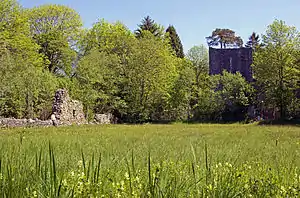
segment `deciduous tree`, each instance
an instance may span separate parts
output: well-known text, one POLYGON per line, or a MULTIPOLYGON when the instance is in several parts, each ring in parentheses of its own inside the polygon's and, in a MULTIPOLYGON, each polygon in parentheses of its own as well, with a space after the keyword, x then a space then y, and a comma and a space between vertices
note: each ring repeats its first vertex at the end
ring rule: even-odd
POLYGON ((252 87, 245 79, 240 73, 233 74, 228 72, 224 70, 221 75, 217 75, 211 76, 207 79, 206 84, 199 89, 198 103, 194 106, 195 118, 201 120, 228 121, 241 120, 245 119, 246 111, 247 107, 251 104, 254 91, 252 87))
POLYGON ((121 76, 118 69, 118 65, 120 64, 118 57, 114 54, 108 54, 105 52, 99 52, 95 47, 89 54, 85 56, 80 60, 77 68, 76 69, 76 75, 78 82, 79 89, 76 90, 76 97, 83 102, 85 107, 85 111, 91 119, 94 113, 112 113, 116 110, 122 108, 123 101, 120 97, 119 85, 121 81, 121 76))
POLYGON ((198 45, 200 46, 195 46, 190 49, 187 54, 187 58, 192 62, 193 68, 195 72, 195 77, 196 77, 195 81, 198 88, 199 87, 201 82, 201 77, 208 75, 209 67, 209 57, 207 48, 203 45, 198 45))
POLYGON ((29 19, 31 30, 32 36, 35 41, 40 47, 39 52, 44 55, 45 61, 47 65, 48 70, 53 73, 59 73, 70 74, 72 68, 72 64, 75 59, 76 55, 77 42, 81 33, 82 24, 81 19, 78 13, 74 10, 66 6, 60 5, 44 5, 30 9, 27 11, 29 19))
POLYGON ((300 38, 299 33, 295 27, 289 26, 283 21, 279 20, 275 20, 272 24, 268 26, 266 32, 262 37, 262 41, 263 47, 258 48, 255 54, 253 66, 254 76, 260 89, 259 91, 264 99, 264 104, 269 108, 278 108, 280 112, 281 118, 285 118, 287 114, 287 110, 292 103, 296 100, 295 93, 299 86, 300 72, 299 56, 300 38))
POLYGON ((22 118, 26 117, 31 118, 37 117, 44 118, 47 114, 46 110, 51 107, 52 95, 56 86, 56 82, 49 73, 42 70, 43 64, 43 60, 38 51, 38 45, 31 39, 30 32, 30 27, 23 9, 15 0, 2 0, 0 6, 0 77, 0 116, 22 118))
POLYGON ((134 120, 139 121, 155 119, 158 119, 157 112, 160 112, 160 116, 164 111, 166 102, 170 99, 170 91, 178 74, 176 69, 177 63, 176 58, 170 52, 167 41, 163 41, 149 32, 145 32, 142 38, 138 39, 132 55, 129 57, 128 78, 128 83, 125 88, 125 97, 128 107, 127 111, 129 117, 134 120))

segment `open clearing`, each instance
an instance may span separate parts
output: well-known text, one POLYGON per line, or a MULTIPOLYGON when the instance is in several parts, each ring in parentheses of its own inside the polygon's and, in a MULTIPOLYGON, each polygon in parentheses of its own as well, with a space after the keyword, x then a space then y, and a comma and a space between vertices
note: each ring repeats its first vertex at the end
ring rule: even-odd
POLYGON ((64 197, 158 197, 234 197, 263 197, 284 196, 295 197, 299 196, 300 186, 300 126, 266 126, 233 124, 229 125, 197 124, 152 125, 119 125, 97 126, 79 126, 52 128, 6 129, 0 130, 0 192, 2 197, 22 197, 26 196, 49 197, 59 196, 64 197))

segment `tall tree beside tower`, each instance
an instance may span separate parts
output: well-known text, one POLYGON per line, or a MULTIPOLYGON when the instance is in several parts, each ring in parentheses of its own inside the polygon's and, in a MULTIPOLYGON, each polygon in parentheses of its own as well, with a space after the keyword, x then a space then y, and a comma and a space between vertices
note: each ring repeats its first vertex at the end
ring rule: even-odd
POLYGON ((260 44, 260 40, 259 35, 254 32, 253 32, 249 38, 249 39, 246 44, 245 47, 250 48, 252 48, 255 52, 255 50, 260 44))
POLYGON ((181 58, 185 58, 184 57, 183 47, 180 39, 178 34, 177 34, 176 30, 173 25, 168 25, 170 26, 166 29, 166 33, 169 33, 170 41, 170 43, 172 47, 175 52, 177 57, 181 58))
POLYGON ((259 35, 257 35, 254 31, 249 38, 248 42, 246 43, 245 47, 249 48, 253 48, 254 49, 260 44, 260 40, 259 35))

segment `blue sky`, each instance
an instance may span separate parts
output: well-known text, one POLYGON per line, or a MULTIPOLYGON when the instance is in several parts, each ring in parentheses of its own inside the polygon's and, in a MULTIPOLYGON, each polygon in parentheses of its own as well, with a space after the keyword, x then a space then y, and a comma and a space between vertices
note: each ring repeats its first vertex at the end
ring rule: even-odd
POLYGON ((44 4, 61 4, 66 5, 76 10, 81 16, 85 27, 91 27, 93 23, 102 18, 110 22, 119 21, 123 22, 129 29, 134 30, 144 16, 148 15, 158 23, 166 27, 170 24, 174 25, 183 43, 185 52, 194 45, 206 44, 205 37, 209 35, 216 28, 229 28, 233 30, 246 41, 250 34, 254 31, 260 34, 264 32, 267 26, 276 19, 284 20, 287 24, 295 26, 300 30, 300 0, 253 0, 249 1, 243 0, 185 0, 152 0, 148 1, 130 0, 47 0, 18 0, 24 7, 28 8, 44 4))

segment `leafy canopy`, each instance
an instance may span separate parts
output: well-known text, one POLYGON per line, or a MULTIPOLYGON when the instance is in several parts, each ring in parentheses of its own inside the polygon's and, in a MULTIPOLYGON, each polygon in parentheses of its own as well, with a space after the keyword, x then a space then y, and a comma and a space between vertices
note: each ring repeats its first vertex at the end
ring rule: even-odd
POLYGON ((296 99, 295 94, 297 89, 299 89, 300 69, 299 59, 300 35, 296 28, 292 26, 288 26, 284 21, 279 20, 275 20, 272 24, 268 26, 266 32, 262 37, 262 47, 258 47, 255 53, 253 67, 254 76, 260 89, 260 95, 262 95, 264 99, 264 103, 267 107, 278 108, 282 118, 285 117, 290 104, 293 104, 296 99))
POLYGON ((81 34, 82 22, 80 17, 78 13, 74 10, 66 6, 60 5, 44 5, 27 10, 31 31, 32 36, 35 41, 40 47, 39 52, 43 55, 49 71, 53 73, 60 73, 69 74, 72 69, 72 64, 76 56, 77 43, 81 34))
POLYGON ((237 36, 236 35, 234 31, 230 29, 223 29, 217 28, 212 32, 211 36, 206 37, 208 45, 211 47, 218 46, 220 45, 221 48, 235 47, 242 47, 243 43, 243 39, 242 41, 241 37, 237 36))

